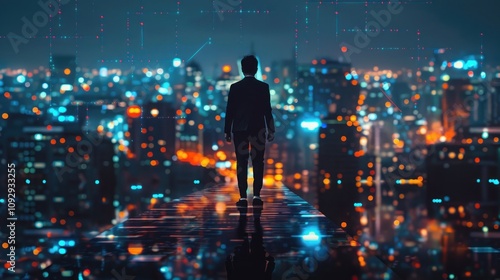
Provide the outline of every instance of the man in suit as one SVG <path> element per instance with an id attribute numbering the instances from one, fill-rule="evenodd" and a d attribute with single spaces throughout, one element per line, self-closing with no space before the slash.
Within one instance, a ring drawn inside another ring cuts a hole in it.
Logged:
<path id="1" fill-rule="evenodd" d="M 238 207 L 247 207 L 247 189 L 248 159 L 251 155 L 254 176 L 253 191 L 254 195 L 253 202 L 254 207 L 262 207 L 263 203 L 260 197 L 260 193 L 263 183 L 265 142 L 274 140 L 275 129 L 270 100 L 269 84 L 257 80 L 254 76 L 257 72 L 258 62 L 255 56 L 251 55 L 243 58 L 241 62 L 242 71 L 245 76 L 242 80 L 231 85 L 229 93 L 225 119 L 225 129 L 224 129 L 226 141 L 234 143 L 237 161 L 237 176 L 240 199 L 237 203 Z"/>

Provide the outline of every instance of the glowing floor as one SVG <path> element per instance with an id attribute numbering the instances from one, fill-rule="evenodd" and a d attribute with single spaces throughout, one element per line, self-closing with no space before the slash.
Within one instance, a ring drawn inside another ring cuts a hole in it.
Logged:
<path id="1" fill-rule="evenodd" d="M 252 207 L 252 199 L 249 199 L 247 211 L 236 207 L 235 203 L 239 198 L 236 186 L 227 185 L 213 187 L 186 196 L 168 203 L 158 204 L 153 208 L 106 231 L 91 240 L 76 253 L 64 267 L 72 267 L 81 279 L 265 279 L 395 279 L 393 272 L 375 256 L 368 254 L 340 228 L 331 222 L 311 205 L 284 187 L 265 188 L 262 192 L 264 206 L 262 210 Z"/>

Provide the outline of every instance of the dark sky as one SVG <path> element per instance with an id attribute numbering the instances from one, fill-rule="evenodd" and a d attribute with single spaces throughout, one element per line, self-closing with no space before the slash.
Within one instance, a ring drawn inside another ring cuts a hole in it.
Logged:
<path id="1" fill-rule="evenodd" d="M 294 47 L 297 46 L 297 59 L 302 62 L 325 56 L 336 58 L 341 57 L 340 46 L 342 42 L 355 45 L 355 29 L 364 27 L 367 22 L 374 21 L 370 11 L 378 13 L 387 10 L 387 2 L 378 0 L 360 1 L 356 0 L 331 2 L 287 0 L 240 0 L 218 0 L 221 9 L 233 9 L 232 13 L 224 13 L 221 18 L 214 8 L 213 0 L 64 0 L 59 14 L 44 24 L 43 10 L 35 0 L 3 0 L 0 12 L 0 67 L 34 67 L 48 64 L 49 54 L 77 54 L 78 65 L 94 67 L 164 66 L 177 56 L 186 61 L 201 47 L 206 44 L 192 59 L 199 62 L 204 70 L 211 72 L 215 65 L 234 64 L 237 59 L 249 52 L 252 44 L 264 65 L 269 65 L 273 60 L 290 59 L 295 54 Z M 351 56 L 353 65 L 357 67 L 371 67 L 375 65 L 392 68 L 408 67 L 415 68 L 426 64 L 434 48 L 448 48 L 447 56 L 451 58 L 481 53 L 481 43 L 487 64 L 500 65 L 500 0 L 439 0 L 433 1 L 415 0 L 402 2 L 402 12 L 394 15 L 380 34 L 370 38 L 369 43 Z M 39 26 L 35 33 L 36 38 L 23 38 L 16 53 L 9 38 L 14 34 L 22 37 L 23 16 L 32 22 L 35 14 L 39 15 Z"/>

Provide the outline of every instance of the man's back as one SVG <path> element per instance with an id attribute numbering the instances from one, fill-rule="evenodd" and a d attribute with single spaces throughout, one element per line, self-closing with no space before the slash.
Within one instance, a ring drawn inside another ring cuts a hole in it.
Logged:
<path id="1" fill-rule="evenodd" d="M 271 117 L 270 97 L 269 90 L 269 85 L 256 79 L 253 77 L 246 77 L 240 81 L 233 84 L 230 89 L 226 119 L 226 127 L 225 132 L 230 132 L 232 122 L 232 132 L 244 131 L 253 132 L 257 132 L 262 129 L 266 129 L 266 118 Z"/>

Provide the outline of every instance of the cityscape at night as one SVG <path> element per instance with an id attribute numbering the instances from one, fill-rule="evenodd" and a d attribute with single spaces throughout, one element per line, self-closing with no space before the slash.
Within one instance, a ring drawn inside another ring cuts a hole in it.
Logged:
<path id="1" fill-rule="evenodd" d="M 164 1 L 7 0 L 0 12 L 0 192 L 0 279 L 476 279 L 500 279 L 500 47 L 498 1 L 266 1 L 262 0 Z M 241 66 L 244 56 L 253 54 L 259 62 L 255 79 L 268 84 L 275 132 L 265 145 L 262 208 L 256 205 L 252 187 L 258 177 L 250 163 L 248 182 L 249 207 L 238 207 L 239 198 L 235 144 L 226 140 L 225 123 L 231 86 L 249 75 Z"/>

